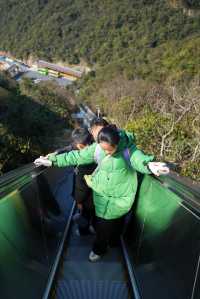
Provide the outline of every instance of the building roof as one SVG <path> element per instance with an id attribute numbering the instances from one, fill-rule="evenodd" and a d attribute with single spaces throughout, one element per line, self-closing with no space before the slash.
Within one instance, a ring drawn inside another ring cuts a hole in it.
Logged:
<path id="1" fill-rule="evenodd" d="M 56 71 L 62 73 L 68 74 L 73 76 L 79 78 L 81 77 L 83 73 L 80 71 L 74 70 L 68 67 L 63 67 L 52 63 L 48 63 L 48 62 L 42 60 L 38 60 L 37 62 L 38 66 L 39 67 L 51 69 Z"/>

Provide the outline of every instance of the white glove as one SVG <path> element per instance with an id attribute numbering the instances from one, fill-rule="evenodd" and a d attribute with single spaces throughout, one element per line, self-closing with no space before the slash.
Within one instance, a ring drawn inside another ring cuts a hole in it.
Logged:
<path id="1" fill-rule="evenodd" d="M 161 175 L 165 175 L 169 173 L 170 170 L 169 169 L 165 163 L 161 162 L 149 162 L 148 165 L 149 168 L 152 173 L 157 176 Z"/>
<path id="2" fill-rule="evenodd" d="M 37 158 L 34 162 L 35 165 L 37 166 L 41 166 L 42 165 L 48 167 L 52 166 L 52 161 L 49 160 L 45 157 L 40 156 L 40 158 Z"/>

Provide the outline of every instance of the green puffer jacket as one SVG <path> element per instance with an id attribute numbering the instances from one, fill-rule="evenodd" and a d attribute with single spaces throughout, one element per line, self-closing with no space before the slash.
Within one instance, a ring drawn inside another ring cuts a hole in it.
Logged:
<path id="1" fill-rule="evenodd" d="M 68 153 L 57 155 L 51 154 L 48 159 L 51 160 L 54 166 L 63 167 L 67 166 L 88 164 L 95 162 L 96 148 L 98 145 L 99 149 L 99 155 L 100 161 L 96 169 L 93 174 L 87 177 L 86 181 L 89 187 L 93 188 L 93 194 L 96 216 L 106 219 L 115 219 L 120 217 L 127 213 L 130 210 L 133 203 L 137 188 L 137 176 L 136 171 L 143 173 L 150 173 L 146 166 L 148 162 L 152 161 L 154 157 L 146 155 L 141 151 L 137 149 L 133 142 L 133 138 L 131 134 L 120 130 L 120 141 L 116 153 L 111 156 L 106 154 L 100 146 L 95 143 L 81 150 L 75 150 Z M 123 150 L 129 148 L 131 168 L 128 162 L 124 157 Z"/>

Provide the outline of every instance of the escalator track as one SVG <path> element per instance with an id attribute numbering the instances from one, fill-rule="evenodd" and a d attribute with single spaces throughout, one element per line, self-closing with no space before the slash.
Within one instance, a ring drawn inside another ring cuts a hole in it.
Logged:
<path id="1" fill-rule="evenodd" d="M 1 299 L 24 298 L 36 299 L 43 298 L 66 299 L 85 298 L 104 299 L 117 298 L 152 299 L 156 298 L 177 299 L 189 298 L 194 299 L 200 299 L 199 241 L 200 237 L 199 223 L 200 217 L 200 186 L 191 182 L 187 181 L 173 172 L 166 177 L 155 178 L 147 175 L 142 178 L 134 213 L 134 221 L 130 226 L 131 233 L 128 240 L 132 247 L 127 250 L 125 241 L 121 238 L 121 248 L 110 249 L 106 255 L 98 262 L 92 263 L 88 261 L 88 257 L 94 237 L 93 235 L 81 237 L 76 235 L 76 225 L 72 220 L 75 209 L 71 196 L 72 182 L 70 178 L 74 170 L 66 169 L 47 169 L 43 167 L 36 167 L 33 163 L 20 168 L 0 177 L 0 235 L 1 241 L 0 266 L 1 290 Z M 66 229 L 52 235 L 53 224 L 60 227 L 61 221 Z M 57 211 L 56 204 L 63 213 L 59 215 Z M 9 287 L 12 280 L 12 288 Z"/>
<path id="2" fill-rule="evenodd" d="M 107 254 L 99 261 L 93 263 L 88 260 L 88 256 L 91 249 L 94 235 L 80 236 L 76 235 L 76 225 L 73 221 L 71 212 L 70 226 L 69 224 L 65 247 L 64 247 L 57 277 L 52 296 L 52 298 L 59 299 L 77 299 L 81 298 L 94 299 L 128 299 L 132 298 L 136 299 L 140 298 L 132 271 L 132 269 L 124 241 L 122 240 L 122 248 L 110 248 Z"/>

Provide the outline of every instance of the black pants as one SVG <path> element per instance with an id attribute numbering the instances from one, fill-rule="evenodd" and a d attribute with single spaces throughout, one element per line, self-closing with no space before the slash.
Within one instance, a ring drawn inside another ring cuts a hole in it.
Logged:
<path id="1" fill-rule="evenodd" d="M 123 231 L 125 215 L 121 217 L 116 219 L 107 220 L 102 218 L 96 217 L 95 218 L 96 239 L 93 245 L 93 249 L 92 249 L 94 253 L 100 255 L 104 254 L 107 250 L 108 246 L 113 247 L 119 245 L 120 239 L 120 235 L 121 235 Z"/>
<path id="2" fill-rule="evenodd" d="M 77 221 L 78 226 L 80 234 L 83 235 L 87 235 L 88 233 L 89 226 L 92 224 L 93 225 L 95 215 L 95 211 L 93 206 L 87 205 L 87 203 L 83 203 L 82 205 L 82 209 L 80 214 L 81 214 L 79 219 Z"/>
<path id="3" fill-rule="evenodd" d="M 94 170 L 96 168 L 96 164 L 92 163 L 94 164 L 87 165 L 83 165 L 79 166 L 76 168 L 76 172 L 74 190 L 74 198 L 77 204 L 82 204 L 82 207 L 81 216 L 77 222 L 80 234 L 83 235 L 87 235 L 88 233 L 88 229 L 90 224 L 93 224 L 93 219 L 95 215 L 94 205 L 93 204 L 93 200 L 92 189 L 88 187 L 85 181 L 84 176 L 86 174 L 91 174 Z"/>

